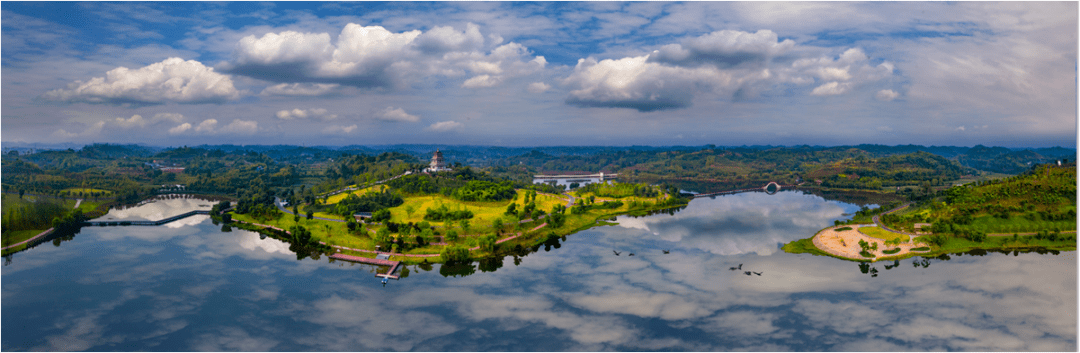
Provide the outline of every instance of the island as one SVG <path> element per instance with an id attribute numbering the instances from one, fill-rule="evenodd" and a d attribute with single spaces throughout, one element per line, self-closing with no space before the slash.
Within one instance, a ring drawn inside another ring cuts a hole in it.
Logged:
<path id="1" fill-rule="evenodd" d="M 335 259 L 364 262 L 366 258 L 376 258 L 369 263 L 384 264 L 380 259 L 407 263 L 433 263 L 470 261 L 497 255 L 503 249 L 522 249 L 537 246 L 551 238 L 558 238 L 595 226 L 608 224 L 605 220 L 624 214 L 643 214 L 687 205 L 690 198 L 673 187 L 612 181 L 586 183 L 566 192 L 552 184 L 540 183 L 516 188 L 513 182 L 474 172 L 468 167 L 448 168 L 439 150 L 433 154 L 429 167 L 419 170 L 407 170 L 396 176 L 362 185 L 351 185 L 312 197 L 286 197 L 292 201 L 274 198 L 273 207 L 265 205 L 269 190 L 251 189 L 233 208 L 228 201 L 215 206 L 215 212 L 222 220 L 239 228 L 256 231 L 288 241 L 299 258 L 326 254 Z"/>

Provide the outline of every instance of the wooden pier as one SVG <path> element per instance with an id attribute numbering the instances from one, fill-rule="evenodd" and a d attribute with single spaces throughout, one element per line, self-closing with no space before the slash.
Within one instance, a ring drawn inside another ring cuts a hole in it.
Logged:
<path id="1" fill-rule="evenodd" d="M 335 259 L 353 262 L 370 264 L 384 266 L 389 266 L 390 270 L 384 274 L 376 274 L 376 277 L 381 277 L 398 280 L 400 276 L 392 274 L 397 270 L 401 263 L 400 261 L 392 261 L 388 259 L 368 258 L 337 253 L 328 256 Z"/>

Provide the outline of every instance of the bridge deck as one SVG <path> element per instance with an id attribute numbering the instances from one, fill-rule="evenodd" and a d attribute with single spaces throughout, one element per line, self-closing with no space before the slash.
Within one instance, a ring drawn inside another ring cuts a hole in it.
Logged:
<path id="1" fill-rule="evenodd" d="M 160 220 L 154 221 L 132 221 L 122 220 L 100 221 L 88 221 L 83 223 L 92 226 L 109 226 L 130 225 L 153 226 L 164 224 L 195 215 L 200 214 L 206 215 L 210 214 L 210 210 L 197 210 L 191 211 L 185 213 Z"/>
<path id="2" fill-rule="evenodd" d="M 709 193 L 695 194 L 694 198 L 708 197 L 728 194 L 732 194 L 751 191 L 758 191 L 767 190 L 769 185 L 777 185 L 777 191 L 787 188 L 791 188 L 799 186 L 800 184 L 781 185 L 781 184 L 775 182 L 771 182 L 761 187 L 746 188 L 742 189 L 731 190 Z"/>

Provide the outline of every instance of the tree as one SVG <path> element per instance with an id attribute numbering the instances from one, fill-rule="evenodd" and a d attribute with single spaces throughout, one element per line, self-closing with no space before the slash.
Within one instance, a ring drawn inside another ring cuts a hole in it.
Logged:
<path id="1" fill-rule="evenodd" d="M 971 231 L 968 235 L 968 237 L 971 241 L 976 242 L 984 242 L 987 236 L 986 233 L 978 231 Z"/>
<path id="2" fill-rule="evenodd" d="M 373 239 L 375 243 L 379 245 L 383 245 L 390 240 L 390 230 L 384 227 L 379 229 L 376 233 L 375 239 Z"/>
<path id="3" fill-rule="evenodd" d="M 448 263 L 459 262 L 464 262 L 469 260 L 469 250 L 463 246 L 459 245 L 450 246 L 444 247 L 440 253 L 440 256 L 443 261 Z"/>
<path id="4" fill-rule="evenodd" d="M 495 232 L 499 232 L 502 228 L 504 224 L 504 219 L 501 217 L 496 217 L 492 222 L 492 226 Z"/>
<path id="5" fill-rule="evenodd" d="M 450 229 L 452 230 L 447 231 L 445 238 L 446 242 L 452 243 L 457 241 L 458 239 L 458 234 L 456 230 Z"/>
<path id="6" fill-rule="evenodd" d="M 314 213 L 312 210 L 308 210 L 306 213 L 306 219 L 311 220 L 314 218 Z"/>
<path id="7" fill-rule="evenodd" d="M 429 228 L 424 228 L 420 233 L 420 237 L 422 237 L 423 238 L 425 243 L 429 243 L 432 242 L 434 234 L 432 230 Z"/>
<path id="8" fill-rule="evenodd" d="M 462 229 L 463 233 L 468 234 L 471 225 L 469 220 L 468 219 L 464 219 L 460 221 L 460 225 Z"/>
<path id="9" fill-rule="evenodd" d="M 484 251 L 493 252 L 495 248 L 496 242 L 497 241 L 495 235 L 489 234 L 480 237 L 479 240 L 480 249 Z"/>
<path id="10" fill-rule="evenodd" d="M 415 205 L 411 204 L 409 204 L 404 207 L 407 214 L 407 216 L 411 218 L 411 215 L 415 212 L 416 208 Z"/>

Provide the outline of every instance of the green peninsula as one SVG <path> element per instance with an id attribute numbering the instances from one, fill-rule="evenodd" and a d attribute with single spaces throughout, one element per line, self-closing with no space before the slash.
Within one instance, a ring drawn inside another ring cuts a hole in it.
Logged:
<path id="1" fill-rule="evenodd" d="M 932 256 L 976 250 L 1014 251 L 1029 250 L 1063 251 L 1076 249 L 1076 163 L 1067 163 L 1063 165 L 1038 165 L 1024 173 L 1009 177 L 963 184 L 939 191 L 932 197 L 894 207 L 860 211 L 853 219 L 821 230 L 812 237 L 787 244 L 782 249 L 792 253 L 811 253 L 858 261 L 894 260 L 915 256 Z"/>

